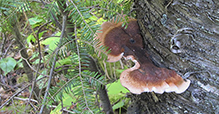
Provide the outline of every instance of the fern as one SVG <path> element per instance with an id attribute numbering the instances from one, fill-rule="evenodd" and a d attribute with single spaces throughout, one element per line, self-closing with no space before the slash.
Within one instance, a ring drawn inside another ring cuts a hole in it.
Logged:
<path id="1" fill-rule="evenodd" d="M 78 65 L 74 66 L 73 70 L 68 73 L 70 74 L 65 77 L 69 80 L 64 83 L 59 83 L 61 87 L 51 89 L 52 95 L 56 96 L 57 100 L 60 100 L 60 96 L 62 92 L 69 93 L 67 94 L 73 93 L 75 98 L 77 98 L 77 106 L 73 110 L 74 112 L 81 113 L 96 113 L 100 111 L 97 105 L 93 105 L 96 103 L 96 91 L 100 86 L 101 84 L 104 85 L 108 82 L 105 77 L 98 75 L 98 73 L 87 70 L 81 70 L 86 69 L 89 64 L 89 56 L 91 55 L 97 57 L 97 56 L 94 50 L 96 49 L 97 41 L 94 40 L 95 32 L 100 29 L 100 25 L 97 24 L 96 20 L 93 20 L 94 15 L 104 18 L 109 19 L 118 15 L 128 14 L 128 8 L 124 11 L 120 4 L 115 2 L 99 1 L 84 1 L 83 3 L 80 1 L 71 1 L 65 10 L 70 12 L 68 15 L 70 19 L 70 22 L 76 24 L 72 26 L 72 30 L 74 26 L 76 28 L 74 32 L 69 35 L 74 36 L 75 39 L 72 39 L 69 37 L 65 39 L 65 42 L 71 42 L 67 47 L 77 54 L 78 60 L 72 60 L 80 62 Z M 103 47 L 99 49 L 103 52 L 102 50 L 107 50 Z M 106 68 L 102 66 L 102 70 Z M 104 60 L 104 57 L 100 58 Z M 102 56 L 104 56 L 103 54 L 102 52 Z"/>
<path id="2" fill-rule="evenodd" d="M 12 31 L 10 29 L 11 25 L 10 24 L 10 20 L 16 16 L 13 15 L 15 15 L 17 10 L 15 9 L 19 8 L 19 4 L 22 4 L 23 2 L 16 0 L 1 0 L 0 3 L 0 16 L 1 20 L 0 27 L 0 32 Z"/>
<path id="3" fill-rule="evenodd" d="M 127 18 L 130 13 L 130 7 L 132 2 L 128 0 L 122 0 L 118 1 L 112 0 L 95 1 L 87 0 L 82 1 L 80 0 L 72 0 L 58 4 L 59 0 L 46 4 L 45 12 L 42 13 L 41 16 L 45 21 L 44 22 L 52 20 L 52 22 L 49 27 L 56 26 L 52 32 L 59 30 L 61 30 L 60 23 L 61 18 L 63 13 L 68 12 L 68 16 L 69 22 L 67 29 L 73 29 L 70 33 L 66 34 L 62 44 L 59 44 L 60 46 L 59 50 L 49 51 L 49 55 L 45 56 L 43 61 L 46 68 L 50 69 L 51 65 L 51 59 L 54 53 L 58 51 L 58 57 L 56 67 L 59 67 L 65 65 L 70 65 L 66 73 L 56 73 L 54 78 L 60 81 L 50 89 L 48 99 L 45 104 L 52 106 L 53 103 L 59 103 L 60 105 L 53 111 L 57 110 L 58 111 L 62 109 L 61 104 L 67 102 L 66 100 L 72 100 L 73 103 L 67 106 L 65 106 L 67 109 L 77 113 L 102 113 L 100 107 L 98 103 L 97 92 L 101 85 L 105 85 L 110 82 L 114 81 L 117 79 L 115 70 L 120 66 L 120 63 L 106 63 L 104 62 L 106 58 L 105 52 L 107 49 L 107 47 L 101 47 L 97 48 L 98 42 L 94 39 L 96 31 L 100 29 L 100 24 L 105 21 L 108 21 L 117 15 L 124 16 L 123 20 L 127 20 Z M 1 18 L 3 23 L 0 24 L 3 32 L 9 30 L 8 28 L 4 28 L 4 26 L 9 26 L 7 18 L 11 17 L 17 12 L 21 13 L 30 11 L 31 7 L 31 2 L 18 0 L 4 0 L 0 2 L 0 6 L 1 14 L 8 15 L 7 17 Z M 104 70 L 106 75 L 105 76 L 99 72 L 90 71 L 89 68 L 91 58 L 95 58 L 100 62 L 96 63 L 100 68 Z M 57 68 L 55 71 L 61 70 Z M 76 105 L 72 108 L 69 108 L 74 105 Z"/>

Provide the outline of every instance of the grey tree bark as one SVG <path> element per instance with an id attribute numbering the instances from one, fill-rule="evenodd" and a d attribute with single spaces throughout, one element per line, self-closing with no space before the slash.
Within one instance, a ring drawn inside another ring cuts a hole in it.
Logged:
<path id="1" fill-rule="evenodd" d="M 145 46 L 155 62 L 174 70 L 184 78 L 191 80 L 191 84 L 187 91 L 181 94 L 171 93 L 158 94 L 152 93 L 144 93 L 140 95 L 133 95 L 129 96 L 132 101 L 128 109 L 128 114 L 151 114 L 149 113 L 157 114 L 168 113 L 173 114 L 177 113 L 181 114 L 186 113 L 191 114 L 195 113 L 218 114 L 219 112 L 219 41 L 219 0 L 135 0 L 135 8 L 138 21 L 144 40 Z"/>

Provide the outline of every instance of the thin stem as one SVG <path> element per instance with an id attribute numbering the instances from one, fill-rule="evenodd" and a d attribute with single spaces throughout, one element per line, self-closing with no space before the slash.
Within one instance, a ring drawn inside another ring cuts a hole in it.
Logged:
<path id="1" fill-rule="evenodd" d="M 56 51 L 53 62 L 51 70 L 50 69 L 50 74 L 47 87 L 45 93 L 42 106 L 41 107 L 39 114 L 42 114 L 43 110 L 45 106 L 45 101 L 46 103 L 48 93 L 50 86 L 52 78 L 53 73 L 55 66 L 58 53 L 58 51 Z M 63 17 L 62 30 L 58 46 L 56 49 L 57 50 L 59 50 L 60 46 L 61 48 L 62 40 L 63 38 L 65 33 L 66 23 L 67 17 L 65 13 L 63 13 Z"/>
<path id="2" fill-rule="evenodd" d="M 40 68 L 42 57 L 41 53 L 41 49 L 40 40 L 39 41 L 40 37 L 39 39 L 39 33 L 42 28 L 46 25 L 52 21 L 50 21 L 46 23 L 39 27 L 37 34 L 35 36 L 37 40 L 39 55 L 39 61 L 36 72 L 33 79 L 32 86 L 32 91 L 30 93 L 29 97 L 29 101 L 30 101 L 31 97 L 33 93 L 34 88 L 36 83 L 36 78 L 38 74 Z M 38 98 L 40 95 L 40 91 L 37 96 Z M 29 103 L 31 102 L 28 102 Z"/>
<path id="3" fill-rule="evenodd" d="M 76 23 L 75 26 L 75 35 L 76 43 L 77 51 L 79 66 L 79 72 L 80 80 L 82 88 L 83 94 L 84 94 L 84 98 L 86 106 L 92 114 L 93 114 L 93 113 L 89 107 L 88 102 L 87 104 L 86 94 L 84 89 L 83 82 L 81 74 L 81 65 L 80 56 L 80 52 L 77 40 L 77 34 L 76 27 Z"/>

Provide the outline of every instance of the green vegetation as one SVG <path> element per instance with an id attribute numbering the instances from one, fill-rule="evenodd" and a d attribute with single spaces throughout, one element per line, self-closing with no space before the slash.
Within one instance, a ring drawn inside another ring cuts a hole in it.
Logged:
<path id="1" fill-rule="evenodd" d="M 103 52 L 107 49 L 103 47 L 97 48 L 97 41 L 94 39 L 96 31 L 100 29 L 100 24 L 113 18 L 119 15 L 126 15 L 125 19 L 129 16 L 133 15 L 131 11 L 132 2 L 128 0 L 93 0 L 70 0 L 66 2 L 61 0 L 40 1 L 18 0 L 0 0 L 0 16 L 1 20 L 0 27 L 0 40 L 1 46 L 0 59 L 1 89 L 4 89 L 1 92 L 1 96 L 4 100 L 1 101 L 1 112 L 18 113 L 42 113 L 41 110 L 44 104 L 45 105 L 44 109 L 49 109 L 51 114 L 60 114 L 64 112 L 75 113 L 82 113 L 86 114 L 93 113 L 104 113 L 98 96 L 98 91 L 101 85 L 107 85 L 107 89 L 110 100 L 114 110 L 124 108 L 126 108 L 129 100 L 125 96 L 127 91 L 119 82 L 119 75 L 123 69 L 124 66 L 119 62 L 113 63 L 106 63 L 106 56 Z M 91 70 L 91 66 L 97 66 L 96 70 Z M 95 61 L 95 65 L 90 63 Z M 13 78 L 15 82 L 11 81 Z M 65 30 L 62 29 L 64 26 Z M 49 91 L 47 92 L 47 87 Z"/>

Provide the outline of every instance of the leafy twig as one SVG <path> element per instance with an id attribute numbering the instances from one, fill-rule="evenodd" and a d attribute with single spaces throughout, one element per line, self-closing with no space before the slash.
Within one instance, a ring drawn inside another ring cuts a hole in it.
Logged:
<path id="1" fill-rule="evenodd" d="M 53 74 L 53 73 L 55 66 L 58 53 L 58 51 L 56 51 L 55 56 L 54 54 L 54 59 L 52 65 L 52 69 L 51 67 L 49 78 L 48 83 L 44 96 L 43 103 L 40 110 L 39 114 L 42 114 L 43 110 L 45 106 L 44 102 L 45 103 L 47 99 L 47 96 L 50 86 Z M 63 39 L 65 33 L 66 23 L 66 19 L 67 17 L 65 13 L 63 13 L 63 18 L 62 29 L 60 38 L 58 46 L 56 49 L 57 50 L 59 49 L 62 43 L 62 39 Z"/>
<path id="2" fill-rule="evenodd" d="M 48 99 L 48 101 L 44 104 L 46 104 L 54 97 L 66 86 L 70 83 L 73 82 L 71 81 L 79 76 L 77 75 L 75 76 L 69 80 L 56 91 L 50 99 Z"/>
<path id="3" fill-rule="evenodd" d="M 81 17 L 83 21 L 92 33 L 93 34 L 94 34 L 96 33 L 92 30 L 94 29 L 91 29 L 89 25 L 87 23 L 82 15 L 80 10 L 78 8 L 76 4 L 75 6 L 75 3 L 71 0 L 72 3 Z"/>
<path id="4" fill-rule="evenodd" d="M 86 94 L 84 89 L 83 82 L 81 74 L 81 63 L 80 59 L 81 61 L 80 56 L 80 52 L 77 40 L 77 36 L 76 23 L 75 26 L 75 35 L 76 43 L 77 51 L 79 66 L 79 72 L 80 80 L 82 88 L 83 94 L 84 94 L 84 98 L 86 106 L 92 114 L 93 114 L 92 110 L 90 109 L 86 98 Z"/>
<path id="5" fill-rule="evenodd" d="M 29 101 L 30 101 L 34 88 L 34 87 L 36 83 L 36 78 L 38 74 L 40 67 L 42 58 L 41 53 L 40 39 L 39 41 L 40 37 L 39 39 L 39 33 L 42 28 L 43 27 L 49 23 L 52 21 L 50 21 L 46 23 L 39 27 L 37 34 L 35 35 L 37 40 L 39 55 L 39 61 L 36 72 L 33 78 L 32 87 L 32 91 L 30 92 Z M 40 92 L 39 91 L 38 96 L 40 96 Z"/>
<path id="6" fill-rule="evenodd" d="M 30 68 L 32 70 L 36 72 L 36 74 L 39 74 L 45 76 L 49 76 L 44 74 L 43 74 L 39 72 L 37 72 L 37 70 L 32 67 L 28 60 L 29 59 L 27 59 L 22 56 L 21 57 L 26 63 Z M 24 47 L 23 49 L 19 50 L 19 52 L 20 54 L 22 50 L 25 49 Z"/>
<path id="7" fill-rule="evenodd" d="M 59 28 L 61 30 L 62 30 L 62 26 L 61 25 L 55 16 L 53 12 L 50 11 L 51 14 L 56 24 Z M 48 8 L 46 5 L 48 5 L 42 0 L 40 0 L 45 7 Z"/>
<path id="8" fill-rule="evenodd" d="M 62 109 L 62 110 L 67 112 L 70 113 L 77 113 L 66 109 Z M 50 108 L 56 108 L 58 106 L 53 105 L 49 105 Z"/>

